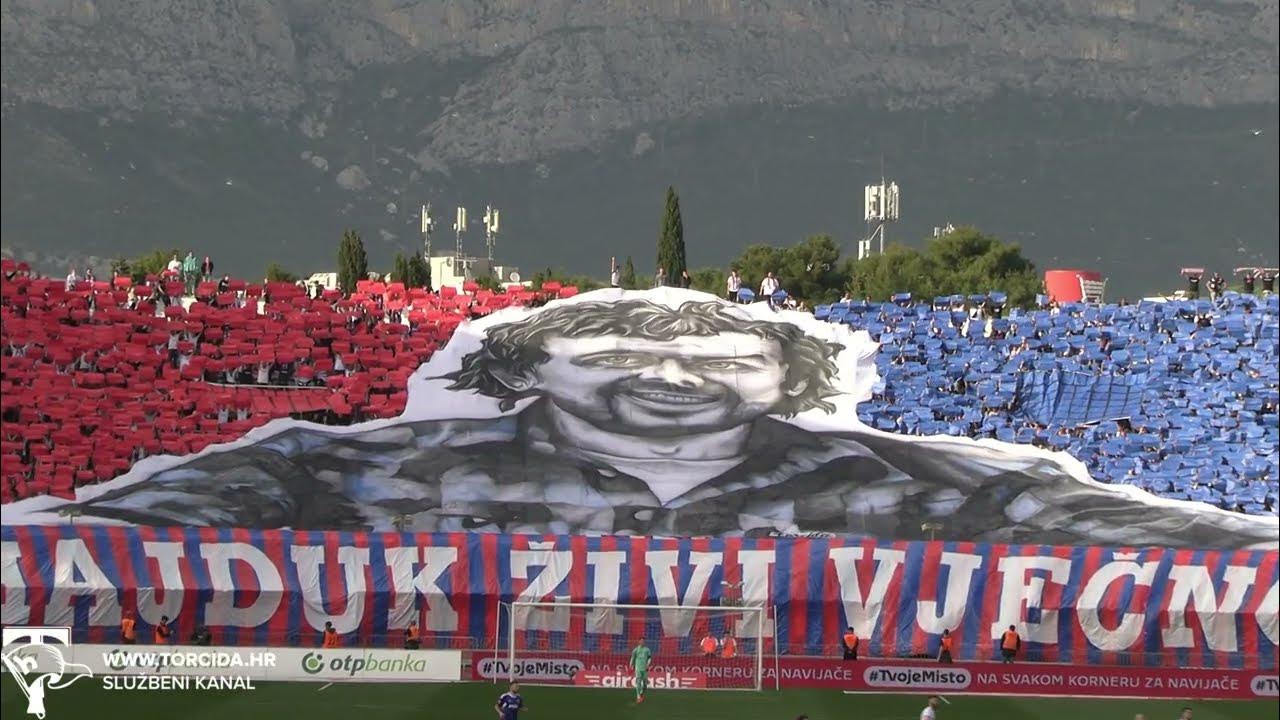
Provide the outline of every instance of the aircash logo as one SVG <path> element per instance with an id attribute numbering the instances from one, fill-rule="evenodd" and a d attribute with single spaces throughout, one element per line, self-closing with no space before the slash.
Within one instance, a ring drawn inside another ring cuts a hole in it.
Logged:
<path id="1" fill-rule="evenodd" d="M 1271 676 L 1258 675 L 1252 678 L 1250 682 L 1250 687 L 1254 695 L 1264 697 L 1280 697 L 1280 676 L 1271 675 Z"/>
<path id="2" fill-rule="evenodd" d="M 11 673 L 19 689 L 27 700 L 26 713 L 42 720 L 47 716 L 45 701 L 48 691 L 65 688 L 83 677 L 93 677 L 92 671 L 85 665 L 67 661 L 71 644 L 71 629 L 67 627 L 33 627 L 7 627 L 3 629 L 0 657 L 6 670 Z"/>
<path id="3" fill-rule="evenodd" d="M 701 673 L 684 672 L 674 673 L 669 670 L 649 675 L 647 687 L 651 689 L 682 689 L 706 687 L 706 676 Z M 613 688 L 635 688 L 635 679 L 632 675 L 621 672 L 610 673 L 606 672 L 584 671 L 578 673 L 574 679 L 574 684 L 582 686 Z"/>
<path id="4" fill-rule="evenodd" d="M 971 683 L 971 676 L 967 670 L 955 668 L 926 669 L 903 666 L 870 666 L 864 672 L 864 680 L 868 686 L 886 688 L 939 689 L 960 690 L 968 687 Z"/>
<path id="5" fill-rule="evenodd" d="M 427 660 L 408 652 L 401 657 L 376 656 L 369 653 L 357 653 L 309 652 L 301 659 L 301 669 L 311 675 L 339 676 L 353 678 L 366 674 L 427 674 L 430 668 Z"/>

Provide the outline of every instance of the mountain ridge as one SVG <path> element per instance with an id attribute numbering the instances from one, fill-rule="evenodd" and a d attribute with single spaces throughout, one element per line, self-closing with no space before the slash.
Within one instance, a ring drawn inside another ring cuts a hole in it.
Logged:
<path id="1" fill-rule="evenodd" d="M 364 230 L 375 260 L 418 246 L 416 208 L 424 201 L 502 206 L 511 236 L 499 241 L 515 262 L 582 267 L 580 246 L 609 231 L 614 255 L 651 253 L 662 187 L 675 182 L 686 197 L 703 264 L 723 264 L 749 242 L 792 242 L 811 232 L 831 231 L 849 248 L 861 226 L 861 184 L 879 177 L 880 158 L 905 188 L 901 239 L 915 240 L 946 221 L 972 222 L 1022 242 L 1041 266 L 1078 259 L 1147 288 L 1182 260 L 1274 262 L 1277 230 L 1277 1 L 1197 0 L 1158 3 L 1118 0 L 833 3 L 811 0 L 661 3 L 511 0 L 469 3 L 309 0 L 182 2 L 8 0 L 0 9 L 0 118 L 5 136 L 3 234 L 7 253 L 37 257 L 127 254 L 171 244 L 217 247 L 231 269 L 253 274 L 268 260 L 321 263 L 348 225 Z M 1197 206 L 1205 199 L 1219 217 L 1212 223 Z M 1061 247 L 1073 241 L 1081 252 L 1063 258 Z"/>

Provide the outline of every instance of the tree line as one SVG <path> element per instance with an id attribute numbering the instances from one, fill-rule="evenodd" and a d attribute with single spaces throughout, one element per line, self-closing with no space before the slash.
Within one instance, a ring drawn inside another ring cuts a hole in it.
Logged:
<path id="1" fill-rule="evenodd" d="M 1017 243 L 1004 242 L 973 227 L 962 227 L 924 242 L 922 249 L 895 243 L 886 248 L 885 253 L 861 259 L 841 257 L 839 244 L 828 234 L 813 234 L 791 245 L 754 244 L 747 247 L 725 267 L 689 268 L 680 200 L 674 187 L 667 188 L 657 241 L 655 271 L 662 269 L 666 285 L 679 286 L 686 271 L 690 288 L 723 295 L 729 270 L 738 271 L 743 288 L 758 288 L 766 273 L 773 272 L 788 293 L 813 305 L 831 303 L 845 296 L 882 301 L 904 291 L 919 299 L 958 294 L 980 294 L 996 290 L 1007 293 L 1009 305 L 1028 307 L 1042 290 L 1041 276 Z M 348 229 L 339 240 L 337 256 L 337 285 L 345 294 L 354 291 L 357 282 L 369 276 L 369 262 L 360 233 Z M 157 250 L 130 260 L 118 259 L 111 264 L 114 275 L 132 275 L 138 282 L 148 274 L 159 275 L 177 250 Z M 410 287 L 429 287 L 431 270 L 420 253 L 396 254 L 390 279 Z M 529 281 L 534 291 L 550 280 L 585 291 L 608 285 L 594 276 L 547 267 L 534 272 Z M 619 285 L 630 290 L 654 286 L 655 275 L 637 273 L 633 258 L 629 256 L 618 267 Z M 274 261 L 267 266 L 267 280 L 293 282 L 298 278 Z M 498 291 L 502 284 L 494 277 L 477 278 L 480 287 Z"/>
<path id="2" fill-rule="evenodd" d="M 1030 306 L 1042 289 L 1042 280 L 1033 263 L 1023 255 L 1019 244 L 1004 242 L 973 227 L 962 227 L 927 241 L 919 249 L 895 243 L 886 248 L 886 253 L 861 259 L 841 257 L 839 245 L 829 234 L 813 234 L 791 245 L 753 244 L 746 248 L 724 268 L 689 268 L 679 198 L 674 188 L 668 187 L 657 242 L 656 267 L 664 270 L 668 285 L 676 285 L 687 270 L 691 288 L 722 295 L 725 291 L 728 271 L 737 270 L 743 287 L 758 288 L 766 273 L 773 272 L 789 294 L 813 304 L 827 304 L 846 296 L 858 299 L 886 300 L 896 293 L 909 292 L 916 298 L 931 299 L 938 296 L 981 294 L 997 290 L 1007 294 L 1010 305 Z M 651 287 L 654 276 L 636 276 L 632 257 L 627 257 L 620 273 L 620 286 L 631 289 Z"/>

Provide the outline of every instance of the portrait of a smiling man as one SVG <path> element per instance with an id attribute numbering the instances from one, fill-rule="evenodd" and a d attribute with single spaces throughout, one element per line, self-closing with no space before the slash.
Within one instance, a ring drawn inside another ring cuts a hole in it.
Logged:
<path id="1" fill-rule="evenodd" d="M 478 339 L 442 373 L 435 358 L 418 373 L 433 390 L 411 390 L 410 410 L 400 419 L 338 429 L 286 420 L 268 426 L 269 433 L 183 459 L 150 460 L 97 493 L 71 503 L 83 522 L 314 529 L 600 533 L 691 536 L 831 533 L 903 540 L 929 538 L 928 522 L 939 539 L 1020 543 L 1141 545 L 1217 548 L 1275 545 L 1277 523 L 1093 482 L 1067 457 L 995 442 L 895 436 L 859 424 L 839 373 L 850 372 L 842 344 L 813 330 L 813 317 L 748 308 L 690 291 L 625 292 L 609 289 L 534 310 L 510 310 L 478 329 L 462 327 Z M 14 508 L 6 522 L 66 508 L 45 504 Z M 476 418 L 480 401 L 494 410 Z"/>

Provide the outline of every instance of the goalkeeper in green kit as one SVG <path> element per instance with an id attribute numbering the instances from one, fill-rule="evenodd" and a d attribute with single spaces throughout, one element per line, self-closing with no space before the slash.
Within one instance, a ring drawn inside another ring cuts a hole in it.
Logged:
<path id="1" fill-rule="evenodd" d="M 642 637 L 632 651 L 629 662 L 629 666 L 633 671 L 634 682 L 636 694 L 636 702 L 641 704 L 644 700 L 644 693 L 647 686 L 647 672 L 652 653 Z"/>

